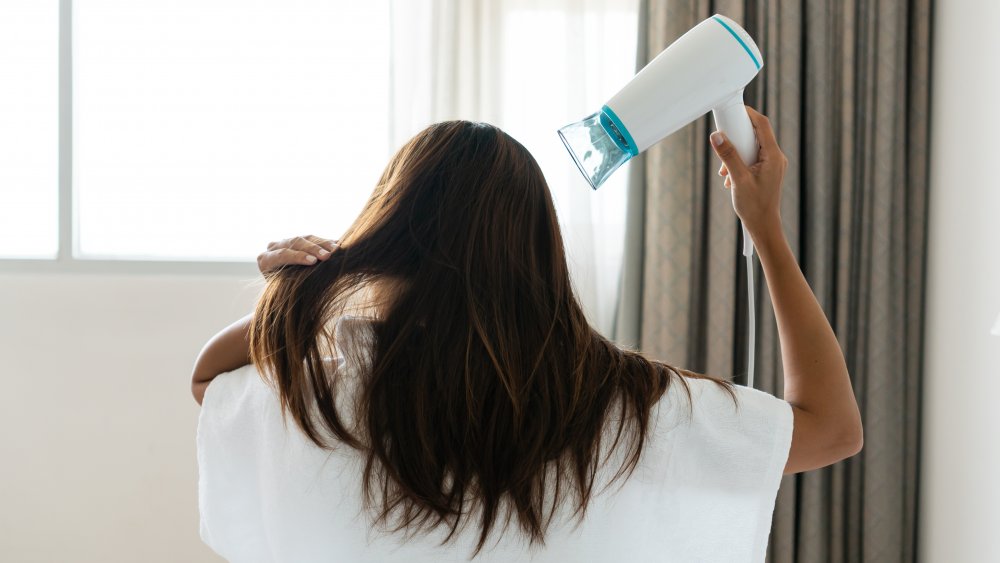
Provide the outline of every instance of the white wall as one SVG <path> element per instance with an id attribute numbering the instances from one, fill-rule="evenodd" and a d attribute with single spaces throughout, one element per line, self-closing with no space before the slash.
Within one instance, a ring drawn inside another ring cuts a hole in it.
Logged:
<path id="1" fill-rule="evenodd" d="M 926 346 L 926 365 L 921 512 L 921 562 L 1000 562 L 1000 354 L 1000 337 L 988 334 L 1000 310 L 1000 176 L 996 169 L 1000 156 L 1000 36 L 995 25 L 1000 19 L 1000 3 L 993 0 L 940 0 L 935 7 L 932 112 L 932 156 Z"/>
<path id="2" fill-rule="evenodd" d="M 239 276 L 197 276 L 61 274 L 0 275 L 0 549 L 0 561 L 35 562 L 222 562 L 198 537 L 197 478 L 195 432 L 199 407 L 190 394 L 191 367 L 202 346 L 217 331 L 250 311 L 261 287 Z"/>

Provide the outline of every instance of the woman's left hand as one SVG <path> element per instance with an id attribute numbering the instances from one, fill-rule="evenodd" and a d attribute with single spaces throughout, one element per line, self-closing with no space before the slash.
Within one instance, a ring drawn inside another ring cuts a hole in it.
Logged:
<path id="1" fill-rule="evenodd" d="M 263 252 L 257 257 L 258 267 L 262 274 L 272 271 L 286 265 L 313 265 L 328 258 L 333 251 L 338 247 L 337 241 L 322 238 L 312 235 L 305 235 L 269 243 L 267 251 Z"/>

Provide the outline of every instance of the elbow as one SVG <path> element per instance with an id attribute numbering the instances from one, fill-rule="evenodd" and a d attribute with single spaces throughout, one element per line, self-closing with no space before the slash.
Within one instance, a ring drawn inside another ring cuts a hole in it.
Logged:
<path id="1" fill-rule="evenodd" d="M 838 449 L 841 453 L 841 459 L 846 459 L 854 456 L 861 452 L 864 444 L 863 425 L 859 419 L 857 422 L 845 430 L 838 441 Z"/>
<path id="2" fill-rule="evenodd" d="M 860 452 L 863 448 L 864 443 L 863 428 L 861 424 L 859 423 L 857 432 L 854 443 L 854 452 L 850 455 L 855 455 Z"/>
<path id="3" fill-rule="evenodd" d="M 191 376 L 192 386 L 208 382 L 221 373 L 219 368 L 217 359 L 212 349 L 210 347 L 211 341 L 201 351 L 198 355 L 192 368 Z"/>
<path id="4" fill-rule="evenodd" d="M 193 382 L 191 388 L 193 396 L 198 405 L 202 405 L 205 391 L 209 382 Z"/>
<path id="5" fill-rule="evenodd" d="M 839 419 L 843 421 L 837 442 L 843 455 L 843 460 L 854 456 L 862 451 L 864 443 L 864 434 L 863 423 L 860 410 L 855 400 L 852 408 Z"/>
<path id="6" fill-rule="evenodd" d="M 215 377 L 220 374 L 214 372 L 214 370 L 205 370 L 196 368 L 192 375 L 191 386 L 192 394 L 199 405 L 202 404 L 205 391 L 208 386 Z"/>
<path id="7" fill-rule="evenodd" d="M 192 371 L 191 382 L 191 388 L 192 394 L 199 405 L 202 404 L 205 391 L 208 385 L 218 374 L 204 367 L 200 356 Z"/>
<path id="8" fill-rule="evenodd" d="M 210 381 L 219 374 L 213 372 L 214 370 L 205 369 L 198 364 L 192 372 L 191 383 L 192 381 L 192 386 Z"/>

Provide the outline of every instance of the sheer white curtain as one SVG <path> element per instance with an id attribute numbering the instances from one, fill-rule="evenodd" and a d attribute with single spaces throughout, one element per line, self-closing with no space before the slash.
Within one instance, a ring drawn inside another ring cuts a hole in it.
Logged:
<path id="1" fill-rule="evenodd" d="M 556 129 L 593 112 L 634 75 L 638 0 L 396 0 L 391 0 L 391 93 L 390 146 L 397 147 L 428 124 L 449 119 L 488 121 L 504 129 L 529 149 L 541 165 L 553 194 L 567 248 L 574 285 L 592 324 L 607 336 L 611 334 L 617 302 L 623 252 L 626 193 L 624 169 L 594 193 L 572 163 L 556 134 Z"/>

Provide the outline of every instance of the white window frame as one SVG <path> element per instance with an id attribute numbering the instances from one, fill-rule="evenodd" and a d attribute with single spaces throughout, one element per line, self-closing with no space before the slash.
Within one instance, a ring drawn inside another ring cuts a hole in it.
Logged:
<path id="1" fill-rule="evenodd" d="M 0 274 L 15 273 L 81 273 L 104 274 L 171 274 L 232 275 L 242 277 L 251 277 L 259 274 L 255 261 L 182 260 L 92 259 L 76 256 L 77 226 L 74 222 L 73 163 L 73 48 L 73 0 L 59 0 L 58 17 L 58 187 L 58 250 L 55 258 L 0 258 Z"/>

